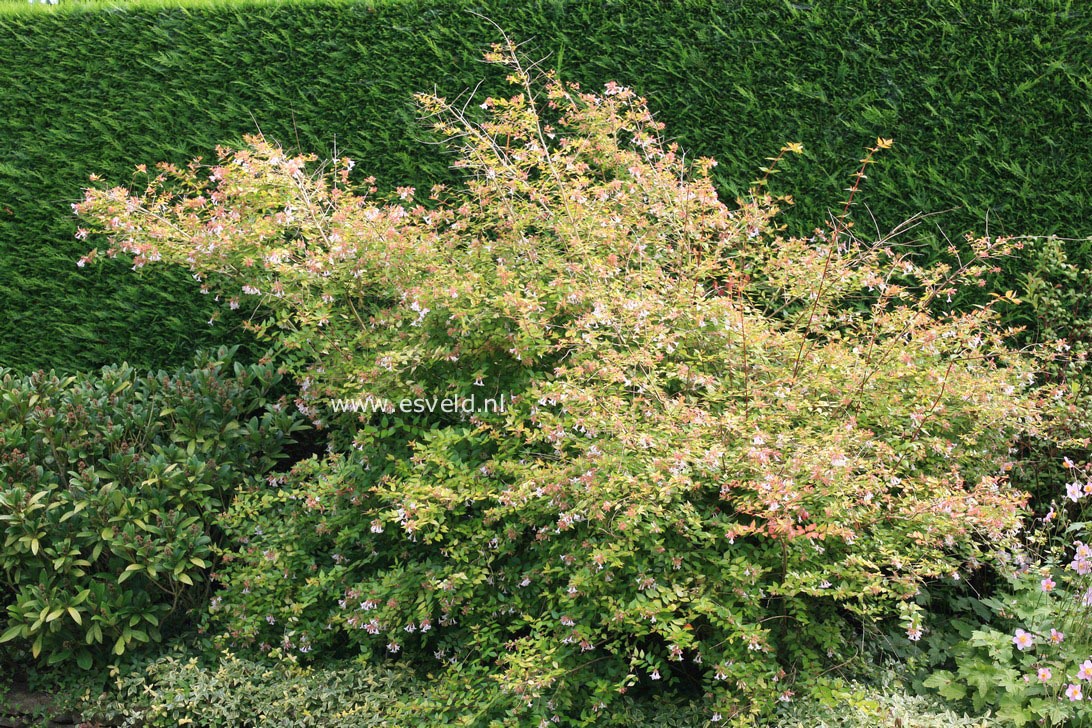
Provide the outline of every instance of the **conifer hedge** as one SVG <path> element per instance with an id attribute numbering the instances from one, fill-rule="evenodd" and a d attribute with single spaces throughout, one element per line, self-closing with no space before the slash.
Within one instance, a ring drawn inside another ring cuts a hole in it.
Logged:
<path id="1" fill-rule="evenodd" d="M 875 167 L 855 217 L 859 225 L 886 230 L 916 213 L 946 211 L 915 230 L 916 239 L 930 246 L 968 231 L 1090 236 L 1092 228 L 1092 11 L 1082 3 L 1057 0 L 929 0 L 823 3 L 752 0 L 433 0 L 77 4 L 0 6 L 0 318 L 0 364 L 19 368 L 86 369 L 122 359 L 149 367 L 182 362 L 194 348 L 243 337 L 239 316 L 208 326 L 215 302 L 201 296 L 187 275 L 143 277 L 126 274 L 124 262 L 80 270 L 74 261 L 94 243 L 74 239 L 76 223 L 69 210 L 92 172 L 123 182 L 137 163 L 184 162 L 257 130 L 293 148 L 352 156 L 385 187 L 452 180 L 448 158 L 426 141 L 411 96 L 443 79 L 440 90 L 451 98 L 487 78 L 481 94 L 501 92 L 504 82 L 478 62 L 483 48 L 500 37 L 493 21 L 567 78 L 594 88 L 613 79 L 642 93 L 686 151 L 718 158 L 717 183 L 728 197 L 741 193 L 782 143 L 800 141 L 808 152 L 774 179 L 774 189 L 797 199 L 785 222 L 799 230 L 822 220 L 847 183 L 866 145 L 879 136 L 895 138 L 895 146 Z M 1087 267 L 1092 245 L 1074 241 L 1067 252 Z"/>

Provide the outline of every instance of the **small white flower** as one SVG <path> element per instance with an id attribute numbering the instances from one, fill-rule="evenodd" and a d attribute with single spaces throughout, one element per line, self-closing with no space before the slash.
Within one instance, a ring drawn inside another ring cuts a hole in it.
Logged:
<path id="1" fill-rule="evenodd" d="M 1073 482 L 1066 485 L 1066 497 L 1074 502 L 1078 502 L 1084 494 L 1081 484 L 1077 482 Z"/>

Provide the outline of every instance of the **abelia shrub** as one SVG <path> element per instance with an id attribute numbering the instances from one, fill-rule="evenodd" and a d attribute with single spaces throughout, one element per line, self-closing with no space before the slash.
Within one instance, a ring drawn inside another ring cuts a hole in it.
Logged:
<path id="1" fill-rule="evenodd" d="M 1045 394 L 1035 389 L 1036 355 L 1008 349 L 991 305 L 953 312 L 950 298 L 963 287 L 980 285 L 1014 244 L 972 237 L 944 263 L 925 265 L 888 237 L 869 242 L 854 233 L 849 208 L 809 238 L 785 238 L 775 222 L 781 200 L 759 191 L 728 206 L 711 183 L 712 159 L 690 160 L 665 138 L 643 99 L 613 83 L 598 94 L 530 72 L 505 45 L 487 57 L 508 67 L 516 93 L 471 107 L 428 95 L 418 98 L 468 177 L 464 187 L 377 195 L 373 180 L 354 177 L 352 160 L 292 156 L 260 137 L 184 169 L 163 165 L 136 188 L 92 189 L 76 209 L 108 242 L 105 254 L 184 265 L 227 304 L 253 310 L 252 326 L 274 342 L 300 383 L 299 409 L 343 440 L 340 453 L 302 464 L 286 479 L 241 494 L 225 524 L 239 542 L 214 605 L 231 643 L 302 653 L 351 649 L 440 669 L 455 687 L 430 715 L 515 722 L 604 720 L 615 697 L 628 691 L 685 690 L 704 696 L 713 723 L 746 723 L 808 686 L 797 680 L 853 655 L 852 636 L 907 604 L 924 583 L 976 569 L 992 545 L 1014 536 L 1025 497 L 1006 481 L 1013 441 L 1042 431 Z M 439 399 L 506 398 L 504 409 L 434 407 Z M 863 160 L 854 191 L 873 155 L 891 143 L 880 139 Z M 904 608 L 910 635 L 920 634 L 920 618 Z"/>

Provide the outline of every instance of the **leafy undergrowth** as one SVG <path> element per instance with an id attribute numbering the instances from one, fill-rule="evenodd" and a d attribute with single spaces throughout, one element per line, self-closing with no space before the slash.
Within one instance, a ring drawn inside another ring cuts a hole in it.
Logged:
<path id="1" fill-rule="evenodd" d="M 994 728 L 1005 724 L 988 714 L 967 713 L 935 696 L 917 694 L 908 685 L 909 681 L 897 665 L 878 666 L 874 677 L 871 681 L 853 680 L 832 680 L 827 691 L 784 707 L 774 724 L 782 728 L 872 728 L 876 726 L 900 726 L 906 728 Z"/>
<path id="2" fill-rule="evenodd" d="M 398 667 L 370 665 L 359 661 L 344 661 L 318 667 L 302 667 L 287 661 L 256 660 L 226 652 L 210 659 L 206 651 L 176 646 L 156 656 L 130 661 L 124 669 L 114 668 L 106 680 L 100 675 L 47 672 L 38 675 L 36 688 L 53 692 L 52 714 L 80 714 L 90 724 L 158 727 L 189 725 L 213 728 L 246 728 L 250 726 L 361 728 L 373 726 L 430 726 L 429 705 L 438 698 L 435 685 L 426 677 Z M 914 694 L 904 671 L 896 664 L 884 663 L 867 679 L 829 678 L 810 698 L 784 703 L 766 725 L 788 728 L 871 728 L 880 724 L 911 728 L 989 728 L 1002 725 L 988 715 L 967 715 L 935 697 Z M 599 724 L 653 728 L 687 728 L 708 723 L 698 701 L 644 697 L 622 699 Z M 469 722 L 463 725 L 493 725 Z"/>

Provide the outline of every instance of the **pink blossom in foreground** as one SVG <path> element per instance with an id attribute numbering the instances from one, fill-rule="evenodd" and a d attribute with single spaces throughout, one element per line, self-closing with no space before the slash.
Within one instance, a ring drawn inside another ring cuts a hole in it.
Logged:
<path id="1" fill-rule="evenodd" d="M 1066 485 L 1066 497 L 1074 502 L 1078 502 L 1084 494 L 1080 483 L 1073 482 Z"/>
<path id="2" fill-rule="evenodd" d="M 1077 673 L 1077 678 L 1080 680 L 1087 681 L 1092 680 L 1092 660 L 1086 660 L 1080 667 Z"/>

